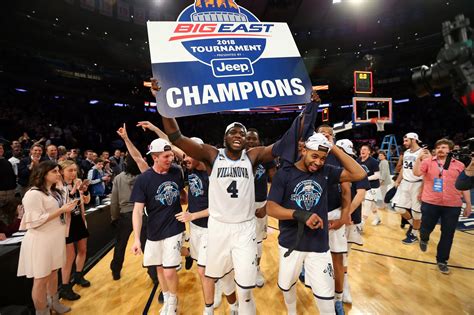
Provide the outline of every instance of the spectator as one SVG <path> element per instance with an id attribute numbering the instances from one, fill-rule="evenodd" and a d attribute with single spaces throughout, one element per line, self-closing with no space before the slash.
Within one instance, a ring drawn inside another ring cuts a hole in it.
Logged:
<path id="1" fill-rule="evenodd" d="M 57 275 L 57 270 L 63 267 L 65 262 L 65 244 L 66 228 L 64 220 L 60 219 L 65 213 L 69 213 L 77 206 L 77 201 L 64 203 L 65 198 L 55 186 L 60 179 L 59 166 L 51 161 L 44 161 L 34 168 L 31 180 L 31 188 L 26 192 L 23 202 L 25 213 L 20 225 L 21 230 L 27 230 L 21 246 L 17 275 L 34 279 L 32 293 L 32 297 L 37 314 L 43 315 L 50 314 L 50 308 L 60 314 L 70 311 L 69 307 L 59 303 L 59 297 L 57 291 L 58 280 Z"/>
<path id="2" fill-rule="evenodd" d="M 106 175 L 103 170 L 104 165 L 104 161 L 99 158 L 96 161 L 96 163 L 89 172 L 87 176 L 90 182 L 90 187 L 91 197 L 95 202 L 95 206 L 99 205 L 101 200 L 105 194 L 105 183 L 110 180 L 110 176 Z"/>
<path id="3" fill-rule="evenodd" d="M 422 207 L 422 218 L 420 233 L 420 249 L 426 252 L 430 235 L 438 222 L 441 218 L 441 235 L 437 250 L 436 260 L 439 271 L 444 274 L 449 274 L 450 271 L 447 264 L 449 257 L 456 228 L 461 210 L 462 202 L 461 196 L 463 195 L 466 202 L 466 207 L 464 210 L 464 216 L 468 217 L 471 212 L 471 201 L 470 195 L 467 191 L 461 192 L 455 189 L 455 181 L 464 169 L 464 164 L 456 159 L 452 158 L 450 153 L 454 146 L 454 144 L 451 140 L 441 139 L 435 143 L 435 156 L 433 156 L 425 149 L 416 160 L 413 172 L 415 176 L 423 176 Z"/>
<path id="4" fill-rule="evenodd" d="M 2 206 L 12 199 L 13 199 L 15 195 L 16 181 L 16 176 L 13 169 L 12 165 L 8 160 L 3 157 L 3 146 L 4 145 L 0 144 L 0 206 Z"/>
<path id="5" fill-rule="evenodd" d="M 121 173 L 124 169 L 124 158 L 121 156 L 122 154 L 121 150 L 117 149 L 114 151 L 114 155 L 110 158 L 111 167 L 115 175 L 117 175 Z"/>
<path id="6" fill-rule="evenodd" d="M 379 150 L 378 158 L 380 162 L 379 161 L 380 177 L 380 190 L 382 198 L 383 208 L 380 209 L 385 209 L 386 205 L 383 201 L 385 197 L 387 190 L 388 186 L 391 184 L 391 180 L 390 167 L 388 162 L 386 153 L 383 151 Z"/>
<path id="7" fill-rule="evenodd" d="M 85 153 L 85 158 L 81 163 L 81 168 L 83 176 L 83 178 L 86 178 L 88 175 L 88 173 L 93 166 L 94 166 L 93 157 L 93 151 L 91 150 L 86 150 Z"/>
<path id="8" fill-rule="evenodd" d="M 63 161 L 67 159 L 68 159 L 68 152 L 66 148 L 67 147 L 60 145 L 62 146 L 58 146 L 57 150 L 58 154 L 57 153 L 58 159 L 58 163 L 59 161 Z"/>
<path id="9" fill-rule="evenodd" d="M 136 163 L 130 155 L 128 155 L 125 162 L 125 170 L 114 178 L 112 192 L 110 209 L 111 211 L 111 218 L 117 228 L 113 259 L 110 265 L 112 272 L 113 279 L 116 280 L 120 279 L 120 274 L 123 264 L 126 248 L 130 235 L 133 230 L 132 221 L 133 202 L 130 202 L 130 196 L 137 176 L 141 173 Z"/>
<path id="10" fill-rule="evenodd" d="M 33 170 L 35 168 L 39 165 L 39 163 L 45 160 L 42 156 L 43 150 L 42 146 L 38 144 L 34 144 L 30 149 L 30 156 L 24 159 L 22 159 L 18 165 L 18 183 L 21 187 L 22 193 L 23 196 L 26 191 L 29 182 L 30 174 Z"/>
<path id="11" fill-rule="evenodd" d="M 7 203 L 0 205 L 0 240 L 3 240 L 19 230 L 20 223 L 24 212 L 21 204 L 19 200 L 14 198 L 7 201 Z"/>
<path id="12" fill-rule="evenodd" d="M 74 283 L 86 287 L 90 287 L 90 282 L 83 278 L 83 269 L 86 258 L 87 248 L 87 239 L 89 235 L 87 228 L 87 222 L 85 216 L 85 209 L 84 205 L 90 202 L 90 196 L 87 191 L 88 185 L 87 180 L 83 182 L 77 177 L 78 167 L 76 163 L 70 160 L 60 162 L 62 179 L 60 186 L 68 198 L 72 200 L 79 199 L 77 206 L 71 213 L 68 221 L 69 225 L 69 230 L 66 239 L 66 265 L 61 269 L 62 275 L 62 286 L 60 292 L 60 297 L 69 300 L 76 300 L 81 297 L 71 289 Z M 73 283 L 70 283 L 72 267 L 75 261 L 75 271 Z"/>
<path id="13" fill-rule="evenodd" d="M 46 148 L 46 158 L 54 162 L 57 162 L 58 160 L 58 149 L 55 145 L 51 144 L 49 144 Z"/>
<path id="14" fill-rule="evenodd" d="M 13 141 L 11 145 L 11 156 L 8 161 L 12 164 L 13 169 L 16 176 L 18 176 L 18 165 L 23 157 L 23 154 L 20 142 L 16 141 Z"/>

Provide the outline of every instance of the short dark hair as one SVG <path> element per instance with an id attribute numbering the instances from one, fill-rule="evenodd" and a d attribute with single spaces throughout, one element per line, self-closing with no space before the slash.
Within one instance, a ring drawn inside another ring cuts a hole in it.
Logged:
<path id="1" fill-rule="evenodd" d="M 258 130 L 254 128 L 249 128 L 248 127 L 247 132 L 254 132 L 258 134 L 259 134 Z"/>
<path id="2" fill-rule="evenodd" d="M 385 156 L 386 159 L 387 157 L 387 155 L 385 151 L 381 150 L 380 151 L 379 149 L 378 154 L 381 154 Z"/>
<path id="3" fill-rule="evenodd" d="M 434 147 L 436 148 L 441 145 L 448 145 L 448 146 L 451 151 L 454 147 L 454 142 L 448 139 L 444 138 L 437 140 Z"/>
<path id="4" fill-rule="evenodd" d="M 105 162 L 102 158 L 98 158 L 95 160 L 95 164 L 100 163 L 104 163 Z"/>

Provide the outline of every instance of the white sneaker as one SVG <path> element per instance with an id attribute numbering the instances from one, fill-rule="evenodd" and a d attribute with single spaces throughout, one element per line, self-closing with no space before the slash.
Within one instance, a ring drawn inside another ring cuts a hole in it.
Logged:
<path id="1" fill-rule="evenodd" d="M 258 268 L 256 282 L 256 286 L 260 288 L 262 288 L 264 286 L 265 282 L 265 278 L 263 276 L 262 271 L 261 273 L 260 268 Z"/>
<path id="2" fill-rule="evenodd" d="M 372 221 L 372 225 L 375 226 L 380 225 L 382 222 L 380 218 L 378 217 L 377 217 Z"/>
<path id="3" fill-rule="evenodd" d="M 167 311 L 166 315 L 176 315 L 178 312 L 178 303 L 177 299 L 174 301 L 170 301 L 167 306 Z"/>
<path id="4" fill-rule="evenodd" d="M 159 315 L 167 315 L 167 312 L 168 304 L 169 303 L 165 302 L 162 307 L 160 311 Z"/>
<path id="5" fill-rule="evenodd" d="M 220 281 L 217 281 L 215 284 L 214 304 L 214 308 L 218 308 L 220 305 L 222 301 L 222 293 Z"/>
<path id="6" fill-rule="evenodd" d="M 207 309 L 204 309 L 203 314 L 204 315 L 214 315 L 214 313 L 213 309 L 208 311 L 205 310 Z"/>

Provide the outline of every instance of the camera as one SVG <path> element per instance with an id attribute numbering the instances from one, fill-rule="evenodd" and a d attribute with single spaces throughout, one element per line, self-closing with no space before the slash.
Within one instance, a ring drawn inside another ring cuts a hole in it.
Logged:
<path id="1" fill-rule="evenodd" d="M 462 162 L 466 167 L 470 164 L 473 157 L 474 151 L 474 137 L 464 141 L 463 144 L 464 146 L 457 150 L 453 150 L 452 153 L 453 157 Z"/>
<path id="2" fill-rule="evenodd" d="M 411 69 L 412 73 L 412 83 L 414 84 L 417 97 L 427 96 L 440 89 L 451 87 L 455 98 L 465 106 L 472 112 L 474 103 L 474 69 L 473 65 L 474 61 L 473 33 L 470 27 L 470 21 L 461 14 L 456 16 L 454 22 L 446 21 L 442 23 L 442 33 L 444 40 L 444 45 L 438 53 L 436 62 L 429 67 L 424 65 Z"/>

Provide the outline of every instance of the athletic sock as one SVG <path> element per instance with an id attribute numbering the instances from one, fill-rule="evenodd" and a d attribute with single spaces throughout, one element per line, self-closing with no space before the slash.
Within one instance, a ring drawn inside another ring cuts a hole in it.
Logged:
<path id="1" fill-rule="evenodd" d="M 335 292 L 335 299 L 336 303 L 338 301 L 342 301 L 343 292 Z"/>

